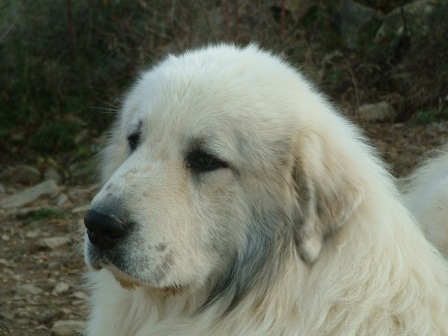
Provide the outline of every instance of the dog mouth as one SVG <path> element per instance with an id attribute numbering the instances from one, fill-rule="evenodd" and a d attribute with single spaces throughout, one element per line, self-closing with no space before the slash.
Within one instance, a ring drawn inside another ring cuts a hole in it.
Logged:
<path id="1" fill-rule="evenodd" d="M 95 271 L 99 271 L 104 269 L 110 272 L 123 289 L 132 290 L 139 286 L 143 285 L 139 280 L 135 279 L 127 274 L 111 263 L 111 262 L 104 258 L 91 258 L 88 263 L 91 268 Z"/>
<path id="2" fill-rule="evenodd" d="M 102 260 L 96 260 L 89 265 L 96 271 L 104 269 L 111 273 L 120 286 L 124 289 L 130 291 L 134 290 L 139 287 L 147 288 L 156 291 L 160 293 L 166 297 L 170 297 L 180 295 L 186 290 L 186 287 L 181 285 L 177 285 L 162 287 L 155 287 L 147 284 L 139 280 L 132 277 L 115 266 L 110 262 L 104 259 Z"/>
<path id="3" fill-rule="evenodd" d="M 115 279 L 120 285 L 124 289 L 129 291 L 134 290 L 138 287 L 150 288 L 159 292 L 166 297 L 170 297 L 180 295 L 184 292 L 185 288 L 183 286 L 177 285 L 166 287 L 155 288 L 147 285 L 136 279 L 131 277 L 114 266 L 112 265 L 108 265 L 104 267 L 104 268 L 111 272 Z"/>

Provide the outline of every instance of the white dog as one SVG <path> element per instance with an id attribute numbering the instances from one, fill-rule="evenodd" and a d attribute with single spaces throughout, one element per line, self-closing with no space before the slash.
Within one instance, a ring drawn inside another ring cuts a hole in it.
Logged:
<path id="1" fill-rule="evenodd" d="M 426 160 L 408 179 L 405 189 L 405 199 L 409 209 L 414 213 L 428 239 L 448 258 L 448 149 L 448 145 L 444 150 L 440 151 L 436 157 Z"/>
<path id="2" fill-rule="evenodd" d="M 103 156 L 103 187 L 94 199 L 85 219 L 86 228 L 85 257 L 90 269 L 88 276 L 92 292 L 92 310 L 87 329 L 87 335 L 345 335 L 448 335 L 448 268 L 440 254 L 428 243 L 402 202 L 392 179 L 356 127 L 343 118 L 301 75 L 279 58 L 252 46 L 244 48 L 222 45 L 171 56 L 141 76 L 127 95 Z"/>

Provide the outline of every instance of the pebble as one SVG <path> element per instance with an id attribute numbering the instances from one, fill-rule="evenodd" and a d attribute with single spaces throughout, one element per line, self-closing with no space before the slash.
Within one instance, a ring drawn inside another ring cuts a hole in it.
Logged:
<path id="1" fill-rule="evenodd" d="M 50 331 L 46 326 L 42 325 L 38 325 L 40 326 L 35 327 L 32 331 L 31 335 L 40 336 L 40 335 L 44 336 L 45 335 L 49 335 L 50 333 Z"/>
<path id="2" fill-rule="evenodd" d="M 90 204 L 86 205 L 85 205 L 77 207 L 72 209 L 71 212 L 74 214 L 78 213 L 82 213 L 87 212 L 88 209 L 89 211 L 90 205 Z"/>
<path id="3" fill-rule="evenodd" d="M 73 335 L 79 333 L 83 331 L 85 327 L 85 323 L 81 321 L 75 320 L 61 320 L 55 322 L 52 327 L 51 330 L 55 335 L 63 336 L 68 335 Z"/>
<path id="4" fill-rule="evenodd" d="M 43 293 L 43 290 L 33 284 L 25 284 L 17 287 L 17 294 L 22 295 L 27 295 L 31 294 L 34 295 L 38 295 Z"/>
<path id="5" fill-rule="evenodd" d="M 63 308 L 62 307 L 61 312 L 66 315 L 70 315 L 72 312 L 73 311 L 67 308 Z"/>
<path id="6" fill-rule="evenodd" d="M 392 105 L 385 101 L 373 104 L 367 104 L 363 105 L 359 108 L 358 115 L 360 120 L 367 121 L 392 121 L 396 118 L 397 114 Z"/>
<path id="7" fill-rule="evenodd" d="M 60 315 L 59 311 L 49 310 L 44 310 L 38 310 L 35 312 L 37 316 L 36 315 L 36 319 L 38 322 L 47 324 L 52 321 L 58 319 Z"/>
<path id="8" fill-rule="evenodd" d="M 71 287 L 67 284 L 63 282 L 58 282 L 60 283 L 57 283 L 52 292 L 52 295 L 56 296 L 63 293 L 67 292 L 70 288 Z"/>
<path id="9" fill-rule="evenodd" d="M 40 230 L 31 230 L 33 231 L 28 231 L 25 233 L 25 237 L 27 238 L 31 238 L 32 239 L 36 238 L 41 234 Z"/>
<path id="10" fill-rule="evenodd" d="M 22 281 L 23 276 L 20 274 L 15 274 L 11 276 L 11 280 L 12 279 L 18 282 Z"/>
<path id="11" fill-rule="evenodd" d="M 40 239 L 37 243 L 38 247 L 48 248 L 52 250 L 58 249 L 60 247 L 69 244 L 71 240 L 69 239 L 71 238 L 67 237 L 61 236 L 63 237 L 52 237 Z"/>
<path id="12" fill-rule="evenodd" d="M 57 199 L 56 204 L 59 208 L 60 207 L 67 203 L 68 199 L 69 200 L 68 196 L 64 193 L 63 193 L 59 195 Z"/>
<path id="13" fill-rule="evenodd" d="M 82 300 L 88 300 L 88 295 L 83 292 L 78 291 L 78 292 L 73 293 L 73 295 L 72 296 L 77 299 Z"/>

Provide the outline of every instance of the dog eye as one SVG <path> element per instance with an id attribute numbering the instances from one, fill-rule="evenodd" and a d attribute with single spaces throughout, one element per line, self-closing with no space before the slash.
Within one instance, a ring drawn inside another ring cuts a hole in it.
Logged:
<path id="1" fill-rule="evenodd" d="M 189 153 L 186 159 L 187 167 L 199 172 L 207 172 L 215 170 L 221 168 L 226 168 L 229 166 L 225 162 L 219 159 L 214 155 L 205 152 L 200 150 Z"/>
<path id="2" fill-rule="evenodd" d="M 140 132 L 135 132 L 131 134 L 130 134 L 127 138 L 128 143 L 131 150 L 132 151 L 134 151 L 137 147 L 140 141 Z"/>

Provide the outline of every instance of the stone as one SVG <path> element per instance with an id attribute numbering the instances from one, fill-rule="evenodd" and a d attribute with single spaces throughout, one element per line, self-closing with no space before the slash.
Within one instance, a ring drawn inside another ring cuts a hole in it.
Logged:
<path id="1" fill-rule="evenodd" d="M 61 247 L 70 243 L 70 239 L 71 238 L 62 236 L 63 237 L 52 237 L 40 239 L 36 244 L 40 247 L 47 248 L 53 250 L 55 250 Z"/>
<path id="2" fill-rule="evenodd" d="M 62 177 L 61 176 L 54 167 L 50 167 L 46 169 L 44 173 L 44 180 L 52 180 L 56 182 L 56 183 L 60 183 L 62 181 Z"/>
<path id="3" fill-rule="evenodd" d="M 43 290 L 33 284 L 25 284 L 17 287 L 17 294 L 22 295 L 38 295 L 43 293 Z"/>
<path id="4" fill-rule="evenodd" d="M 84 213 L 88 211 L 90 207 L 90 204 L 85 205 L 79 206 L 77 207 L 72 209 L 71 211 L 73 214 Z"/>
<path id="5" fill-rule="evenodd" d="M 73 297 L 79 300 L 83 300 L 87 301 L 89 297 L 88 296 L 88 295 L 83 292 L 78 291 L 78 292 L 73 293 Z"/>
<path id="6" fill-rule="evenodd" d="M 10 196 L 3 198 L 0 202 L 0 207 L 5 208 L 16 208 L 21 207 L 34 201 L 42 196 L 49 195 L 57 195 L 60 189 L 54 180 L 47 180 L 29 188 L 27 188 Z"/>
<path id="7" fill-rule="evenodd" d="M 382 24 L 375 35 L 374 42 L 378 44 L 383 44 L 390 43 L 405 33 L 405 25 L 411 25 L 407 28 L 413 31 L 420 31 L 424 28 L 428 15 L 434 11 L 441 2 L 437 0 L 418 0 L 402 6 L 399 6 L 387 14 Z"/>
<path id="8" fill-rule="evenodd" d="M 53 334 L 61 336 L 70 335 L 74 335 L 82 333 L 85 327 L 85 323 L 83 321 L 73 320 L 61 320 L 55 322 L 52 327 L 51 330 Z"/>
<path id="9" fill-rule="evenodd" d="M 67 284 L 63 282 L 58 282 L 60 283 L 57 283 L 52 292 L 52 295 L 56 296 L 60 294 L 66 293 L 70 288 L 71 287 Z"/>
<path id="10" fill-rule="evenodd" d="M 63 193 L 59 195 L 56 201 L 56 203 L 57 207 L 61 207 L 67 203 L 69 199 L 67 195 L 68 194 Z"/>
<path id="11" fill-rule="evenodd" d="M 15 280 L 17 282 L 21 282 L 23 278 L 24 277 L 20 274 L 13 274 L 12 276 L 11 274 L 11 279 Z"/>
<path id="12" fill-rule="evenodd" d="M 69 309 L 64 307 L 64 308 L 61 309 L 61 311 L 64 315 L 68 315 L 72 314 L 72 310 Z"/>
<path id="13" fill-rule="evenodd" d="M 40 171 L 36 168 L 31 166 L 25 165 L 19 165 L 13 168 L 7 175 L 8 182 L 17 183 L 21 183 L 31 185 L 35 184 L 41 181 L 41 175 Z"/>
<path id="14" fill-rule="evenodd" d="M 341 0 L 328 3 L 332 11 L 338 19 L 339 30 L 344 41 L 350 49 L 354 49 L 360 46 L 369 43 L 374 37 L 383 20 L 383 16 L 379 13 L 370 8 L 351 0 Z"/>
<path id="15" fill-rule="evenodd" d="M 396 118 L 397 114 L 393 107 L 387 102 L 383 101 L 378 103 L 372 104 L 367 104 L 363 105 L 359 108 L 358 115 L 360 120 L 365 121 L 392 121 Z"/>
<path id="16" fill-rule="evenodd" d="M 38 237 L 40 234 L 41 236 L 41 231 L 39 230 L 30 230 L 32 231 L 28 231 L 25 233 L 25 237 L 30 239 L 34 239 Z"/>
<path id="17" fill-rule="evenodd" d="M 46 310 L 38 310 L 36 313 L 36 319 L 38 322 L 48 324 L 54 320 L 60 318 L 60 313 L 61 312 L 50 309 Z"/>
<path id="18" fill-rule="evenodd" d="M 32 328 L 31 335 L 36 336 L 46 336 L 50 334 L 50 331 L 46 326 L 42 325 L 38 325 L 38 326 L 33 329 Z"/>

